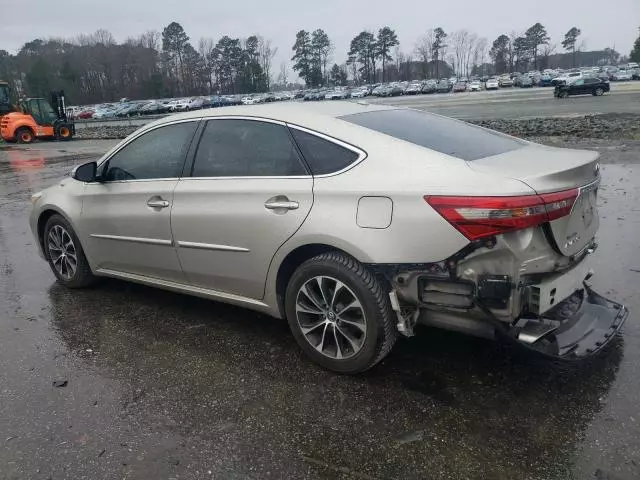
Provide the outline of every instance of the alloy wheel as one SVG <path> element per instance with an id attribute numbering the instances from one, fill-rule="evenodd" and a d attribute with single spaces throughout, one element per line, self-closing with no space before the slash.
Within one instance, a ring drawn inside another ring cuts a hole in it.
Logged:
<path id="1" fill-rule="evenodd" d="M 49 232 L 47 242 L 48 249 L 52 264 L 60 276 L 66 280 L 71 280 L 75 275 L 78 263 L 76 247 L 71 236 L 63 226 L 59 225 L 54 225 Z"/>
<path id="2" fill-rule="evenodd" d="M 352 357 L 358 353 L 364 344 L 367 331 L 365 314 L 362 304 L 353 291 L 342 282 L 330 276 L 316 276 L 305 282 L 300 288 L 296 297 L 296 315 L 299 328 L 307 342 L 316 350 L 323 355 L 333 359 L 343 360 Z"/>

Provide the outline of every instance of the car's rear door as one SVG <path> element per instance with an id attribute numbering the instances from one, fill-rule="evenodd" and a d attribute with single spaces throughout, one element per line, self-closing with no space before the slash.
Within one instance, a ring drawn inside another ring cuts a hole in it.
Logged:
<path id="1" fill-rule="evenodd" d="M 188 148 L 197 128 L 198 120 L 179 122 L 154 128 L 134 138 L 100 165 L 100 181 L 86 185 L 83 201 L 80 228 L 84 246 L 92 260 L 99 269 L 181 282 L 185 281 L 175 250 L 171 233 L 170 216 L 175 188 L 182 171 Z"/>
<path id="2" fill-rule="evenodd" d="M 266 120 L 228 117 L 209 120 L 204 128 L 190 167 L 190 175 L 182 178 L 175 189 L 171 219 L 172 231 L 181 265 L 188 280 L 192 285 L 256 299 L 263 298 L 265 282 L 270 263 L 277 249 L 298 230 L 312 207 L 313 199 L 313 179 L 307 170 L 287 128 L 283 123 Z"/>

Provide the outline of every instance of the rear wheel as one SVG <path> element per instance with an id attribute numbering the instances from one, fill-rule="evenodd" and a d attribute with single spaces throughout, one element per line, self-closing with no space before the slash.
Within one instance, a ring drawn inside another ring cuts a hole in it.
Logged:
<path id="1" fill-rule="evenodd" d="M 54 274 L 60 283 L 71 288 L 86 288 L 96 282 L 96 278 L 92 273 L 88 262 L 78 239 L 73 229 L 67 220 L 60 215 L 54 214 L 47 220 L 42 238 L 45 255 Z"/>
<path id="2" fill-rule="evenodd" d="M 26 127 L 22 127 L 16 130 L 16 142 L 23 144 L 28 144 L 32 143 L 35 139 L 34 133 L 30 128 Z"/>
<path id="3" fill-rule="evenodd" d="M 568 92 L 564 91 L 561 91 L 559 94 L 559 98 L 567 98 L 568 96 Z"/>
<path id="4" fill-rule="evenodd" d="M 600 87 L 595 89 L 594 94 L 596 96 L 602 96 L 604 94 L 604 90 Z"/>
<path id="5" fill-rule="evenodd" d="M 285 302 L 287 318 L 294 337 L 300 346 L 312 360 L 324 367 L 337 372 L 351 374 L 367 370 L 384 358 L 390 351 L 397 338 L 393 317 L 386 291 L 373 274 L 353 258 L 338 252 L 330 252 L 313 258 L 302 264 L 294 273 L 287 287 Z"/>

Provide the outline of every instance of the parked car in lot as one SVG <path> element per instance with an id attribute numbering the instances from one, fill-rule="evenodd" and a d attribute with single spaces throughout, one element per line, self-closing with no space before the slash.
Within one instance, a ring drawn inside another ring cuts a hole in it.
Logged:
<path id="1" fill-rule="evenodd" d="M 514 83 L 511 77 L 507 75 L 499 77 L 499 85 L 501 88 L 508 87 L 512 87 Z"/>
<path id="2" fill-rule="evenodd" d="M 158 101 L 152 101 L 143 106 L 139 111 L 141 115 L 161 114 L 166 113 L 171 110 L 169 110 L 169 105 Z"/>
<path id="3" fill-rule="evenodd" d="M 427 80 L 422 86 L 421 91 L 422 93 L 427 94 L 431 94 L 437 92 L 438 88 L 438 82 L 434 80 Z M 448 90 L 449 86 L 447 81 L 445 80 L 443 85 L 446 86 L 448 92 Z"/>
<path id="4" fill-rule="evenodd" d="M 628 81 L 632 80 L 632 73 L 628 71 L 624 70 L 619 70 L 614 73 L 610 77 L 612 81 Z"/>
<path id="5" fill-rule="evenodd" d="M 527 75 L 523 75 L 519 77 L 518 76 L 517 85 L 521 88 L 529 88 L 533 87 L 533 80 Z"/>
<path id="6" fill-rule="evenodd" d="M 336 89 L 331 91 L 330 91 L 325 94 L 325 99 L 328 100 L 337 100 L 346 99 L 347 97 L 347 90 Z"/>
<path id="7" fill-rule="evenodd" d="M 93 108 L 84 108 L 86 109 L 82 109 L 76 114 L 75 118 L 82 119 L 87 120 L 85 119 L 90 119 L 92 118 L 95 111 Z"/>
<path id="8" fill-rule="evenodd" d="M 453 87 L 453 85 L 449 83 L 449 81 L 445 79 L 443 79 L 438 82 L 436 90 L 437 93 L 447 93 L 451 91 Z"/>
<path id="9" fill-rule="evenodd" d="M 610 92 L 610 86 L 609 82 L 597 77 L 588 77 L 584 78 L 577 78 L 572 81 L 558 85 L 554 88 L 554 96 L 557 98 L 565 98 L 574 95 L 579 95 L 590 94 L 594 96 L 601 96 L 606 92 Z"/>
<path id="10" fill-rule="evenodd" d="M 499 83 L 498 79 L 494 78 L 490 78 L 486 81 L 485 85 L 485 89 L 488 90 L 495 90 L 499 89 Z"/>
<path id="11" fill-rule="evenodd" d="M 111 118 L 116 117 L 116 111 L 114 108 L 106 107 L 104 108 L 99 108 L 94 111 L 92 118 L 96 119 L 100 119 Z"/>
<path id="12" fill-rule="evenodd" d="M 547 87 L 552 86 L 552 82 L 553 78 L 551 75 L 547 74 L 543 74 L 540 78 L 538 84 L 538 86 L 543 87 Z"/>
<path id="13" fill-rule="evenodd" d="M 352 90 L 351 94 L 351 98 L 362 98 L 366 97 L 369 93 L 368 89 L 365 87 L 361 87 L 356 89 Z"/>
<path id="14" fill-rule="evenodd" d="M 378 96 L 385 97 L 389 97 L 398 96 L 403 94 L 403 88 L 399 85 L 388 85 L 381 87 L 381 88 L 378 93 Z"/>
<path id="15" fill-rule="evenodd" d="M 467 89 L 467 84 L 464 82 L 457 82 L 453 87 L 453 91 L 454 93 L 465 92 Z"/>
<path id="16" fill-rule="evenodd" d="M 422 93 L 422 83 L 420 82 L 414 82 L 410 84 L 409 84 L 404 91 L 405 96 L 406 95 L 414 95 Z"/>
<path id="17" fill-rule="evenodd" d="M 615 336 L 629 313 L 623 306 L 600 296 L 584 283 L 593 273 L 587 259 L 595 249 L 598 226 L 597 197 L 599 181 L 598 153 L 541 146 L 448 118 L 413 110 L 338 101 L 322 105 L 278 104 L 209 110 L 173 115 L 143 127 L 98 160 L 78 167 L 59 184 L 33 195 L 30 225 L 36 244 L 60 284 L 76 289 L 94 284 L 97 277 L 112 277 L 243 306 L 287 320 L 296 341 L 312 360 L 339 373 L 358 373 L 373 366 L 388 354 L 399 334 L 412 335 L 417 322 L 491 338 L 546 356 L 574 361 L 598 353 Z"/>
<path id="18" fill-rule="evenodd" d="M 576 71 L 572 72 L 566 72 L 554 78 L 553 78 L 551 82 L 552 86 L 555 86 L 562 83 L 565 83 L 573 79 L 582 77 L 582 72 Z"/>
<path id="19" fill-rule="evenodd" d="M 482 89 L 482 85 L 480 81 L 479 80 L 475 80 L 470 83 L 468 88 L 470 92 L 477 91 L 481 91 Z"/>

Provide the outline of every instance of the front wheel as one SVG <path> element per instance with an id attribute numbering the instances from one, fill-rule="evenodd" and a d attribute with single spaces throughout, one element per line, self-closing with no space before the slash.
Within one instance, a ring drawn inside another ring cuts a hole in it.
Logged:
<path id="1" fill-rule="evenodd" d="M 604 90 L 601 88 L 596 88 L 594 92 L 594 95 L 597 96 L 602 96 L 604 94 Z"/>
<path id="2" fill-rule="evenodd" d="M 96 278 L 92 273 L 88 262 L 78 239 L 73 229 L 67 220 L 60 215 L 54 214 L 47 220 L 44 230 L 42 241 L 45 254 L 51 268 L 58 281 L 69 288 L 83 288 L 95 284 Z"/>
<path id="3" fill-rule="evenodd" d="M 389 353 L 397 338 L 392 312 L 386 290 L 371 272 L 353 258 L 339 252 L 330 252 L 315 257 L 302 264 L 294 273 L 287 287 L 285 299 L 286 312 L 289 325 L 298 344 L 313 361 L 328 369 L 341 373 L 352 374 L 364 371 L 372 367 Z"/>
<path id="4" fill-rule="evenodd" d="M 61 124 L 56 127 L 56 138 L 61 141 L 68 141 L 72 139 L 73 134 L 71 126 L 69 124 L 63 123 L 65 124 Z"/>

